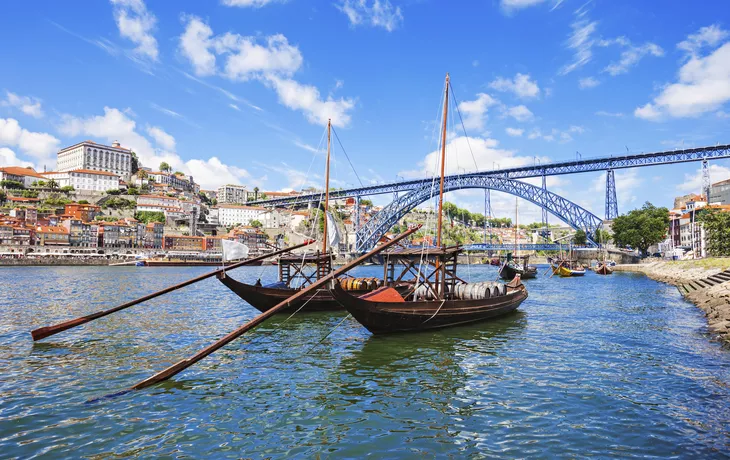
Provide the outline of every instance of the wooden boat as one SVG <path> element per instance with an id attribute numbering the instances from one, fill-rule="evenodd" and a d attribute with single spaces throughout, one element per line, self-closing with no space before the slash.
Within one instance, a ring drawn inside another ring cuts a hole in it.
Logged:
<path id="1" fill-rule="evenodd" d="M 199 260 L 164 259 L 147 259 L 142 261 L 138 261 L 138 266 L 161 267 L 173 267 L 196 266 L 230 266 L 236 262 L 228 261 L 224 263 L 221 261 L 206 260 L 208 261 Z M 264 261 L 256 261 L 248 266 L 261 266 Z"/>
<path id="2" fill-rule="evenodd" d="M 334 296 L 356 320 L 374 334 L 417 331 L 453 326 L 491 319 L 513 312 L 528 296 L 527 291 L 518 276 L 507 284 L 493 282 L 481 283 L 456 283 L 457 279 L 450 268 L 441 271 L 443 285 L 448 286 L 443 292 L 447 295 L 436 297 L 440 292 L 433 290 L 433 283 L 419 284 L 417 288 L 405 292 L 386 286 L 369 293 L 358 296 L 344 290 L 340 284 L 335 284 L 332 290 Z M 411 268 L 417 267 L 423 250 L 419 248 L 388 252 L 389 272 L 393 274 L 395 265 L 404 263 Z M 458 246 L 448 248 L 429 248 L 423 257 L 432 257 L 439 261 L 435 264 L 441 267 L 455 267 L 456 257 L 461 250 Z M 429 280 L 438 268 L 430 275 L 424 275 L 421 280 Z"/>
<path id="3" fill-rule="evenodd" d="M 219 281 L 248 303 L 261 312 L 265 312 L 310 285 L 331 273 L 333 256 L 328 250 L 327 218 L 325 216 L 321 252 L 303 255 L 291 254 L 280 257 L 277 262 L 278 268 L 279 282 L 263 286 L 259 280 L 253 285 L 241 282 L 233 278 L 226 272 L 219 273 L 217 277 Z M 323 288 L 295 302 L 281 312 L 297 311 L 301 306 L 303 311 L 329 311 L 342 310 L 342 306 L 332 295 L 328 289 Z M 329 180 L 331 133 L 331 122 L 327 124 L 327 137 L 328 141 L 325 180 L 325 213 L 329 208 Z M 351 283 L 347 286 L 353 286 L 353 293 L 360 294 L 367 293 L 383 284 L 368 284 L 363 289 Z"/>
<path id="4" fill-rule="evenodd" d="M 613 269 L 607 264 L 604 262 L 605 263 L 600 263 L 595 267 L 595 271 L 597 274 L 604 275 L 609 275 L 613 273 Z"/>
<path id="5" fill-rule="evenodd" d="M 554 260 L 551 266 L 553 273 L 563 277 L 584 276 L 586 271 L 577 261 L 573 260 Z"/>
<path id="6" fill-rule="evenodd" d="M 336 284 L 332 288 L 333 295 L 348 311 L 352 316 L 374 334 L 395 332 L 418 331 L 459 325 L 496 318 L 514 311 L 527 297 L 527 292 L 518 275 L 508 284 L 494 282 L 466 283 L 456 275 L 458 254 L 463 250 L 458 246 L 445 247 L 442 243 L 444 179 L 446 154 L 446 139 L 450 84 L 448 73 L 446 77 L 441 145 L 441 168 L 437 217 L 437 247 L 406 248 L 394 249 L 382 253 L 387 262 L 384 268 L 384 287 L 362 296 L 351 295 Z M 409 277 L 413 289 L 404 294 L 391 287 Z M 403 269 L 396 278 L 396 267 Z"/>
<path id="7" fill-rule="evenodd" d="M 521 279 L 527 279 L 536 278 L 538 271 L 536 267 L 529 265 L 529 255 L 512 257 L 508 255 L 501 265 L 499 274 L 501 278 L 508 281 L 514 279 L 518 274 Z"/>

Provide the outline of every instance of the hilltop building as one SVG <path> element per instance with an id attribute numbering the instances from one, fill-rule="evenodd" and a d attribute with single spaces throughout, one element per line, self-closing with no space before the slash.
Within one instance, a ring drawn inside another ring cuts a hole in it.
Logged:
<path id="1" fill-rule="evenodd" d="M 104 191 L 112 189 L 118 189 L 120 185 L 120 178 L 116 173 L 87 169 L 79 169 L 67 171 L 58 171 L 42 173 L 45 180 L 54 180 L 59 187 L 69 186 L 73 186 L 75 190 L 84 191 Z"/>
<path id="2" fill-rule="evenodd" d="M 714 204 L 726 205 L 730 204 L 730 179 L 726 179 L 726 180 L 715 183 L 711 185 L 710 192 L 710 198 L 709 203 Z"/>
<path id="3" fill-rule="evenodd" d="M 128 181 L 132 173 L 132 150 L 121 147 L 118 141 L 113 142 L 111 147 L 88 140 L 63 149 L 58 152 L 57 157 L 57 171 L 64 172 L 82 170 L 91 170 L 112 173 L 122 178 L 123 180 Z"/>
<path id="4" fill-rule="evenodd" d="M 249 197 L 253 199 L 255 194 L 254 192 L 249 192 L 246 186 L 227 184 L 219 187 L 217 193 L 217 199 L 219 203 L 238 204 L 243 204 L 247 202 Z"/>

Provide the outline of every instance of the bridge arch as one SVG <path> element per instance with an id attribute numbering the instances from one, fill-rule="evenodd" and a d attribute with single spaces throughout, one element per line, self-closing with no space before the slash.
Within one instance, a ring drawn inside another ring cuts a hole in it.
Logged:
<path id="1" fill-rule="evenodd" d="M 595 231 L 602 226 L 602 220 L 587 210 L 568 200 L 543 188 L 532 185 L 528 183 L 507 178 L 486 175 L 448 176 L 444 182 L 444 192 L 465 189 L 481 188 L 503 192 L 517 196 L 545 208 L 551 213 L 576 230 L 584 230 L 588 238 L 589 244 L 595 245 L 593 238 Z M 357 231 L 357 251 L 364 252 L 372 248 L 383 235 L 404 216 L 418 205 L 439 194 L 439 183 L 435 181 L 429 181 L 396 199 L 379 212 Z"/>

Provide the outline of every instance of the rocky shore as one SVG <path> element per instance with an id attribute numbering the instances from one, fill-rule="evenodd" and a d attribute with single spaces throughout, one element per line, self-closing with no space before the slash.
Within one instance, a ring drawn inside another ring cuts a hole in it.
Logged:
<path id="1" fill-rule="evenodd" d="M 624 265 L 616 265 L 616 271 L 623 271 L 643 273 L 653 279 L 677 286 L 686 299 L 692 302 L 704 311 L 707 318 L 709 330 L 726 344 L 730 344 L 730 281 L 726 281 L 722 277 L 724 271 L 730 269 L 730 258 L 717 258 L 692 261 L 657 262 L 646 264 Z"/>

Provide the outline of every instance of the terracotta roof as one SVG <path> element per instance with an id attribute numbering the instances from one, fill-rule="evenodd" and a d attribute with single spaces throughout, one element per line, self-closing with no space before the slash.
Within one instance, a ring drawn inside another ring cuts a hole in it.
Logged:
<path id="1" fill-rule="evenodd" d="M 35 198 L 28 198 L 20 197 L 8 196 L 7 199 L 14 202 L 39 202 L 40 200 L 41 199 Z"/>
<path id="2" fill-rule="evenodd" d="M 28 167 L 13 166 L 9 166 L 0 168 L 0 170 L 9 174 L 21 176 L 27 176 L 34 177 L 42 179 L 46 178 L 32 168 Z"/>
<path id="3" fill-rule="evenodd" d="M 230 209 L 244 209 L 257 210 L 266 211 L 266 208 L 262 207 L 251 206 L 241 205 L 223 204 L 219 204 L 218 207 L 219 209 L 223 208 Z"/>
<path id="4" fill-rule="evenodd" d="M 51 226 L 38 226 L 36 230 L 39 232 L 52 233 L 60 233 L 65 234 L 69 233 L 67 229 L 65 227 Z"/>

